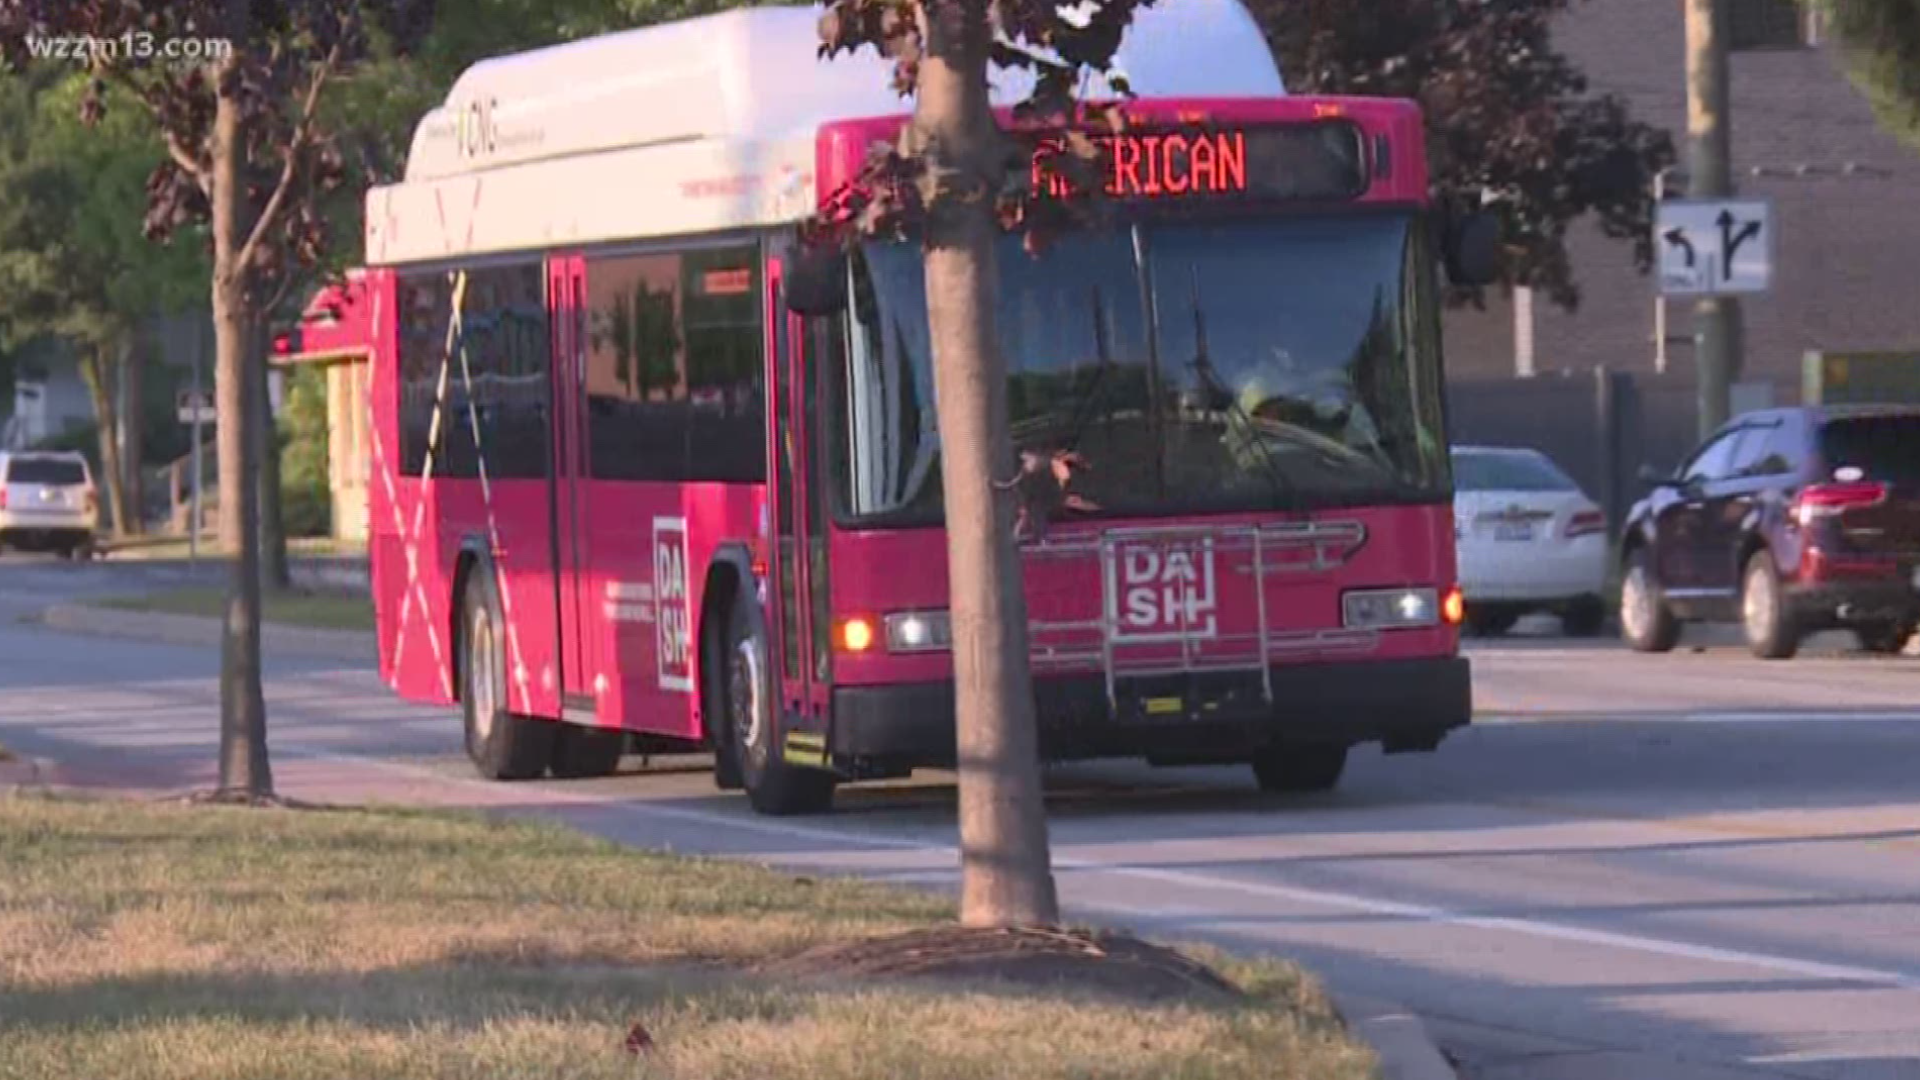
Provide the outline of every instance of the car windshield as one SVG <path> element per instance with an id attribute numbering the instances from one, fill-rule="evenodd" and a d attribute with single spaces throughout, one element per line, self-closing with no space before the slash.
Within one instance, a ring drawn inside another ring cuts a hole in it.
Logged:
<path id="1" fill-rule="evenodd" d="M 1035 257 L 1013 236 L 1000 241 L 997 324 L 1008 371 L 1008 409 L 1014 443 L 1023 451 L 1078 453 L 1088 466 L 1073 483 L 1087 516 L 1158 515 L 1443 498 L 1449 475 L 1442 436 L 1440 366 L 1432 261 L 1416 216 L 1371 214 L 1333 217 L 1164 223 L 1073 234 Z M 922 254 L 915 243 L 870 244 L 855 261 L 849 348 L 831 368 L 833 493 L 841 516 L 872 524 L 937 522 L 941 511 L 939 456 Z"/>
<path id="2" fill-rule="evenodd" d="M 21 457 L 10 460 L 6 479 L 8 483 L 52 485 L 57 486 L 83 485 L 87 482 L 83 465 L 77 460 L 55 458 Z"/>
<path id="3" fill-rule="evenodd" d="M 1859 468 L 1867 478 L 1908 486 L 1920 486 L 1920 415 L 1896 415 L 1852 418 L 1829 421 L 1821 431 L 1822 457 L 1828 469 Z"/>
<path id="4" fill-rule="evenodd" d="M 1457 491 L 1497 491 L 1560 492 L 1577 490 L 1577 484 L 1543 456 L 1525 453 L 1457 451 L 1452 456 L 1454 483 Z"/>

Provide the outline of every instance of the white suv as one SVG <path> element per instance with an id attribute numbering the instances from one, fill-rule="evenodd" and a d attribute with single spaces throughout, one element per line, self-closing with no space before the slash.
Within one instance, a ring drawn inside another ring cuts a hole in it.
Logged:
<path id="1" fill-rule="evenodd" d="M 0 453 L 0 547 L 12 546 L 24 550 L 58 551 L 71 560 L 91 553 L 98 524 L 98 498 L 86 459 L 77 453 Z"/>

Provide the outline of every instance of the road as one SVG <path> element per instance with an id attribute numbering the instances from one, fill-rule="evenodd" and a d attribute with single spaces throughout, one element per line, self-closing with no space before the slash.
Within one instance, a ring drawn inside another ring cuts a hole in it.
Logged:
<path id="1" fill-rule="evenodd" d="M 1920 1080 L 1920 659 L 1850 656 L 1822 642 L 1795 662 L 1761 663 L 1725 646 L 1644 658 L 1609 645 L 1540 640 L 1502 642 L 1472 650 L 1483 720 L 1430 756 L 1359 755 L 1337 794 L 1285 801 L 1258 796 L 1244 771 L 1087 766 L 1056 770 L 1050 780 L 1051 831 L 1061 891 L 1073 914 L 1176 940 L 1205 940 L 1299 957 L 1343 991 L 1400 1001 L 1422 1014 L 1473 1080 L 1688 1080 L 1781 1077 Z M 625 841 L 943 886 L 953 883 L 954 793 L 948 777 L 846 791 L 834 816 L 803 820 L 754 818 L 739 798 L 715 793 L 699 759 L 629 760 L 626 774 L 603 781 L 490 786 L 470 777 L 451 714 L 398 704 L 367 669 L 272 657 L 268 682 L 276 776 L 284 794 L 321 801 L 385 801 L 487 807 L 556 817 Z M 206 650 L 57 635 L 13 617 L 66 594 L 126 589 L 129 570 L 0 563 L 0 739 L 19 752 L 66 760 L 78 779 L 178 789 L 210 783 L 216 715 L 215 658 Z"/>

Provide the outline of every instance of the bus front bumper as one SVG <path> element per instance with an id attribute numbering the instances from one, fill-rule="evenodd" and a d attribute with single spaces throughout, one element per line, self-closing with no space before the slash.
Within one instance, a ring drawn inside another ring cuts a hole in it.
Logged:
<path id="1" fill-rule="evenodd" d="M 1054 760 L 1137 756 L 1171 765 L 1241 761 L 1274 742 L 1381 743 L 1387 752 L 1432 750 L 1450 730 L 1469 724 L 1472 709 L 1469 664 L 1463 656 L 1271 667 L 1272 705 L 1268 705 L 1257 673 L 1196 674 L 1146 679 L 1122 679 L 1116 686 L 1117 709 L 1109 704 L 1106 681 L 1100 674 L 1034 679 L 1043 759 Z M 836 763 L 863 769 L 951 766 L 955 756 L 955 712 L 953 684 L 944 682 L 834 688 L 829 751 Z"/>

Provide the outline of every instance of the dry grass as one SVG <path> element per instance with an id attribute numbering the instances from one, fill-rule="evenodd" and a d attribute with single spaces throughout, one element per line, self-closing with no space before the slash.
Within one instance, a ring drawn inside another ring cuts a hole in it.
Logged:
<path id="1" fill-rule="evenodd" d="M 325 629 L 371 631 L 375 628 L 371 600 L 365 596 L 293 591 L 262 593 L 263 617 L 265 622 Z M 143 596 L 108 598 L 93 602 L 114 609 L 220 618 L 224 615 L 226 603 L 225 589 L 210 587 L 188 587 Z"/>
<path id="2" fill-rule="evenodd" d="M 743 975 L 736 965 L 823 943 L 929 925 L 950 916 L 942 900 L 838 878 L 810 881 L 738 864 L 638 853 L 556 829 L 443 815 L 347 811 L 311 812 L 91 803 L 16 796 L 0 809 L 0 1078 L 187 1078 L 538 1077 L 863 1078 L 1242 1077 L 1354 1080 L 1373 1075 L 1372 1055 L 1347 1040 L 1318 991 L 1289 966 L 1205 957 L 1252 994 L 1252 1004 L 1153 1006 L 991 987 L 787 982 Z M 637 1023 L 655 1044 L 635 1057 L 622 1047 Z"/>

